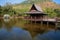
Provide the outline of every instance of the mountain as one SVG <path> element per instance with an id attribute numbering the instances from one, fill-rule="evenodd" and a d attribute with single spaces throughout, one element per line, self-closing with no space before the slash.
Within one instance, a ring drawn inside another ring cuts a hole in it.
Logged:
<path id="1" fill-rule="evenodd" d="M 13 8 L 18 11 L 20 12 L 21 10 L 21 12 L 25 11 L 29 11 L 27 10 L 30 9 L 31 5 L 34 3 L 38 5 L 38 6 L 42 6 L 40 7 L 44 9 L 45 8 L 56 8 L 60 7 L 60 6 L 59 6 L 51 0 L 27 0 L 19 4 L 14 5 Z"/>
<path id="2" fill-rule="evenodd" d="M 52 0 L 27 0 L 21 3 L 22 4 L 27 4 L 38 3 L 46 2 L 47 1 L 52 2 Z"/>

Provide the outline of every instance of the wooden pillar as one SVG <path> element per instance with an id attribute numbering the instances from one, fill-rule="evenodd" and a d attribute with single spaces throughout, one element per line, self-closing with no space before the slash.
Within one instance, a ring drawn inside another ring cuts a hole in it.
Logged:
<path id="1" fill-rule="evenodd" d="M 43 21 L 41 21 L 41 28 L 43 24 Z"/>
<path id="2" fill-rule="evenodd" d="M 47 14 L 47 31 L 48 29 L 49 23 L 48 16 Z"/>
<path id="3" fill-rule="evenodd" d="M 48 17 L 47 15 L 47 17 L 47 29 L 49 24 Z"/>
<path id="4" fill-rule="evenodd" d="M 43 17 L 42 15 L 41 22 L 41 28 L 43 24 Z"/>
<path id="5" fill-rule="evenodd" d="M 26 20 L 27 25 L 28 24 L 28 20 Z M 27 19 L 29 18 L 27 17 L 26 17 Z"/>
<path id="6" fill-rule="evenodd" d="M 48 29 L 49 22 L 47 22 L 47 27 Z"/>
<path id="7" fill-rule="evenodd" d="M 35 25 L 36 23 L 36 15 L 35 17 Z"/>
<path id="8" fill-rule="evenodd" d="M 58 26 L 57 20 L 57 16 L 56 18 L 55 21 L 56 19 L 55 26 L 55 32 L 57 29 L 57 24 Z"/>
<path id="9" fill-rule="evenodd" d="M 57 27 L 57 21 L 55 24 L 55 27 Z"/>
<path id="10" fill-rule="evenodd" d="M 31 25 L 32 23 L 32 15 L 31 17 Z"/>
<path id="11" fill-rule="evenodd" d="M 57 26 L 58 24 L 56 20 L 55 27 L 55 32 L 57 30 Z"/>
<path id="12" fill-rule="evenodd" d="M 31 15 L 31 33 L 32 31 L 33 26 L 32 21 L 33 17 Z"/>

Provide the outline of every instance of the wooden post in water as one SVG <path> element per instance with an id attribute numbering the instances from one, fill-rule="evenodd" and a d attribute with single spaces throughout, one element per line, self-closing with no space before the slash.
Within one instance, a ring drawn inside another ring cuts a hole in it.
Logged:
<path id="1" fill-rule="evenodd" d="M 36 23 L 36 15 L 35 17 L 35 25 Z"/>
<path id="2" fill-rule="evenodd" d="M 27 20 L 26 19 L 26 24 L 28 24 Z M 28 17 L 25 18 L 28 19 Z"/>
<path id="3" fill-rule="evenodd" d="M 57 18 L 54 20 L 56 20 L 55 25 L 55 32 L 57 29 Z"/>
<path id="4" fill-rule="evenodd" d="M 43 21 L 41 21 L 41 28 L 43 24 Z"/>
<path id="5" fill-rule="evenodd" d="M 41 28 L 43 24 L 43 17 L 42 15 L 41 22 Z"/>
<path id="6" fill-rule="evenodd" d="M 27 16 L 24 16 L 25 20 L 24 20 L 26 23 L 27 25 Z"/>
<path id="7" fill-rule="evenodd" d="M 49 22 L 47 20 L 47 27 L 48 29 Z"/>
<path id="8" fill-rule="evenodd" d="M 32 31 L 32 18 L 33 20 L 32 15 L 30 20 L 31 22 L 31 33 Z"/>
<path id="9" fill-rule="evenodd" d="M 47 31 L 48 29 L 49 23 L 48 16 L 47 14 Z"/>
<path id="10" fill-rule="evenodd" d="M 55 22 L 55 33 L 57 29 L 57 22 Z"/>
<path id="11" fill-rule="evenodd" d="M 31 17 L 31 25 L 32 23 L 32 15 Z"/>
<path id="12" fill-rule="evenodd" d="M 47 29 L 49 24 L 48 17 L 47 15 L 47 17 Z"/>

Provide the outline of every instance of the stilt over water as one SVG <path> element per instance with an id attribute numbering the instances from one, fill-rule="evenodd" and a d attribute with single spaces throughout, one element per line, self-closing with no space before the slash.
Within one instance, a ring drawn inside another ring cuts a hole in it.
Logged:
<path id="1" fill-rule="evenodd" d="M 56 24 L 55 25 L 56 28 L 57 26 L 60 21 L 59 19 L 59 21 L 55 18 L 49 18 L 47 13 L 46 15 L 41 8 L 41 7 L 36 6 L 38 5 L 33 4 L 30 10 L 28 11 L 30 12 L 26 12 L 27 16 L 24 17 L 24 19 L 35 23 L 36 25 L 37 22 L 41 22 L 41 27 L 43 24 L 43 22 L 46 22 L 47 26 L 47 28 L 50 23 L 52 24 Z M 57 21 L 56 22 L 56 20 L 57 20 Z"/>

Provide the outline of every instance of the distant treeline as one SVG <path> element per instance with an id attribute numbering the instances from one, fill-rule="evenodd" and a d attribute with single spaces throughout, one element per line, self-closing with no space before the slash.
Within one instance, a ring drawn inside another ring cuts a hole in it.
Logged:
<path id="1" fill-rule="evenodd" d="M 7 14 L 11 15 L 16 14 L 16 12 L 13 8 L 12 5 L 8 4 L 7 4 L 3 6 L 0 6 L 0 16 L 4 16 L 2 15 Z"/>
<path id="2" fill-rule="evenodd" d="M 16 5 L 16 7 L 10 4 L 6 4 L 5 6 L 0 6 L 0 16 L 3 16 L 4 14 L 14 15 L 14 14 L 18 14 L 21 13 L 22 16 L 26 15 L 24 14 L 24 12 L 27 12 L 29 10 L 29 6 L 31 6 L 31 4 L 25 4 L 25 5 L 23 5 L 22 4 L 19 6 Z M 44 13 L 47 13 L 49 17 L 56 17 L 57 16 L 57 17 L 60 17 L 60 9 L 57 8 L 48 8 L 47 6 L 46 8 L 43 8 Z M 16 8 L 17 7 L 17 8 Z"/>

